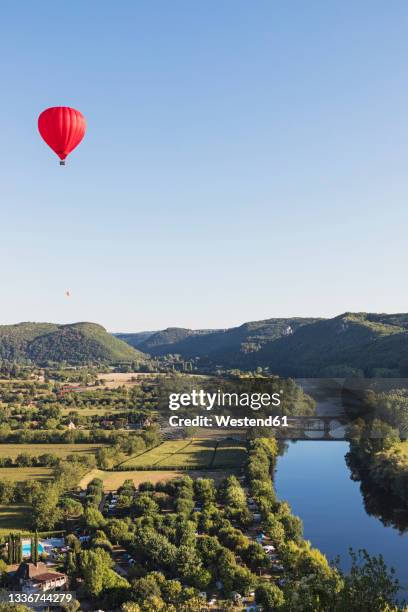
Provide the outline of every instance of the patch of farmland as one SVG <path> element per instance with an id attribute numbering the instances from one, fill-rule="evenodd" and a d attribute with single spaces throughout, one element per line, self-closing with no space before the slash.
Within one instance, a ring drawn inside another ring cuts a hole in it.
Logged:
<path id="1" fill-rule="evenodd" d="M 214 454 L 214 450 L 216 446 L 216 441 L 212 440 L 192 440 L 190 444 L 184 448 L 179 450 L 176 454 L 168 458 L 162 460 L 157 464 L 161 467 L 167 465 L 175 468 L 202 467 L 204 468 L 209 467 L 213 459 Z"/>
<path id="2" fill-rule="evenodd" d="M 0 505 L 0 537 L 7 535 L 11 532 L 22 532 L 29 531 L 31 526 L 32 511 L 30 507 L 22 504 L 9 504 L 7 505 Z"/>
<path id="3" fill-rule="evenodd" d="M 127 468 L 132 469 L 183 469 L 212 468 L 217 469 L 238 467 L 242 465 L 246 457 L 246 446 L 244 442 L 240 442 L 229 439 L 218 441 L 214 439 L 193 439 L 191 440 L 181 440 L 167 441 L 156 447 L 133 457 L 120 464 L 121 469 Z"/>
<path id="4" fill-rule="evenodd" d="M 167 441 L 154 448 L 133 457 L 125 461 L 119 465 L 131 468 L 154 466 L 163 462 L 168 462 L 172 461 L 176 454 L 190 445 L 192 441 L 180 440 L 175 440 L 173 441 Z"/>
<path id="5" fill-rule="evenodd" d="M 82 443 L 74 444 L 51 444 L 0 444 L 0 457 L 10 457 L 14 459 L 22 453 L 26 453 L 32 456 L 39 456 L 45 454 L 51 453 L 61 458 L 65 458 L 67 455 L 74 454 L 82 455 L 85 454 L 90 454 L 95 455 L 100 447 L 104 446 L 104 444 L 93 443 L 91 444 Z"/>
<path id="6" fill-rule="evenodd" d="M 245 461 L 247 454 L 247 449 L 244 442 L 238 442 L 230 439 L 226 439 L 219 442 L 214 459 L 211 465 L 215 469 L 241 466 Z"/>
<path id="7" fill-rule="evenodd" d="M 30 480 L 44 480 L 52 478 L 53 472 L 52 468 L 34 467 L 27 467 L 22 468 L 0 468 L 0 480 L 6 480 L 16 482 L 20 482 Z"/>
<path id="8" fill-rule="evenodd" d="M 67 416 L 73 413 L 79 416 L 103 416 L 109 413 L 114 413 L 115 408 L 103 406 L 73 406 L 68 407 L 62 407 L 61 410 L 62 414 Z M 121 408 L 120 411 L 125 413 L 125 410 Z"/>

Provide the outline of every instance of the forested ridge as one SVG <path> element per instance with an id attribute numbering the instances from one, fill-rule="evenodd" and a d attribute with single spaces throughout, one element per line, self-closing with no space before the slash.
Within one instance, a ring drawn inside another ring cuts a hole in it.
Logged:
<path id="1" fill-rule="evenodd" d="M 379 376 L 392 377 L 402 375 L 408 370 L 408 314 L 345 313 L 330 319 L 304 318 L 274 318 L 246 323 L 238 327 L 222 330 L 190 330 L 182 328 L 172 328 L 154 333 L 150 332 L 147 338 L 141 334 L 117 334 L 133 346 L 153 356 L 162 356 L 168 354 L 179 354 L 184 359 L 200 359 L 200 366 L 220 366 L 250 370 L 261 367 L 283 376 L 311 377 L 316 376 L 331 376 L 338 377 L 358 375 L 373 377 Z"/>
<path id="2" fill-rule="evenodd" d="M 78 364 L 90 362 L 99 362 L 134 361 L 141 357 L 141 353 L 124 342 L 110 334 L 100 325 L 85 322 L 66 325 L 60 325 L 49 323 L 37 323 L 25 322 L 14 325 L 8 325 L 0 326 L 0 359 L 12 361 L 19 361 L 30 360 L 40 364 L 52 361 L 58 362 L 63 361 Z"/>
<path id="3" fill-rule="evenodd" d="M 345 377 L 352 376 L 387 377 L 405 376 L 408 371 L 408 314 L 394 314 L 346 313 L 330 319 L 302 318 L 275 318 L 251 322 L 232 328 L 220 330 L 192 330 L 184 328 L 168 328 L 162 331 L 119 334 L 110 334 L 100 325 L 93 323 L 77 323 L 66 325 L 47 323 L 23 323 L 0 326 L 0 359 L 12 361 L 30 360 L 39 364 L 64 361 L 76 364 L 96 362 L 136 362 L 144 359 L 161 360 L 169 355 L 178 355 L 189 364 L 191 370 L 214 370 L 219 366 L 226 369 L 254 370 L 258 367 L 286 377 Z"/>

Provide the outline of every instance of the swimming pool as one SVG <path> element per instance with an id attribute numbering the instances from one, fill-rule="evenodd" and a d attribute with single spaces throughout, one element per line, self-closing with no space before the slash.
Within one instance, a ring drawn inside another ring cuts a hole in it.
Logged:
<path id="1" fill-rule="evenodd" d="M 25 557 L 30 557 L 31 553 L 31 544 L 30 540 L 23 540 L 22 543 L 22 556 Z M 44 548 L 42 544 L 40 542 L 38 545 L 38 551 L 40 554 L 44 552 Z"/>

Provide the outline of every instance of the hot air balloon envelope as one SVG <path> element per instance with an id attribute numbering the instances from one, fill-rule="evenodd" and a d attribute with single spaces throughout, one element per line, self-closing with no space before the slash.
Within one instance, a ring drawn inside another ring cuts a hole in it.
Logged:
<path id="1" fill-rule="evenodd" d="M 38 118 L 38 128 L 41 136 L 48 145 L 58 156 L 62 162 L 73 149 L 80 143 L 84 136 L 86 129 L 86 122 L 84 117 L 80 111 L 69 107 L 52 107 L 43 111 Z"/>

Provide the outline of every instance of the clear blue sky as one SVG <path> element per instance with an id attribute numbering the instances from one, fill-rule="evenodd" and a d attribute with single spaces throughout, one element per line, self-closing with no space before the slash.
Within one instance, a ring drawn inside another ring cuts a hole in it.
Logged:
<path id="1" fill-rule="evenodd" d="M 162 0 L 41 2 L 4 0 L 1 7 L 0 46 L 2 61 L 0 115 L 2 137 L 0 198 L 2 211 L 0 250 L 2 287 L 1 324 L 26 320 L 66 322 L 86 320 L 99 322 L 112 331 L 133 331 L 171 326 L 222 327 L 273 316 L 306 315 L 331 316 L 347 310 L 406 311 L 408 195 L 408 3 L 404 0 L 317 1 L 225 0 Z M 88 134 L 63 169 L 37 133 L 36 122 L 41 109 L 64 104 L 80 109 L 88 120 Z"/>

